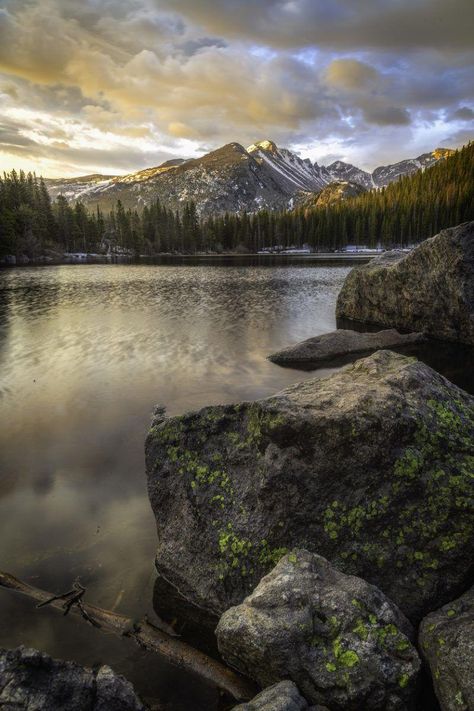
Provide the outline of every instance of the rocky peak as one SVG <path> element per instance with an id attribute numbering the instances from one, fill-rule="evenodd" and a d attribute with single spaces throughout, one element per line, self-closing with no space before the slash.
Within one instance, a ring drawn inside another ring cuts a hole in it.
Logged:
<path id="1" fill-rule="evenodd" d="M 336 160 L 338 161 L 335 161 L 331 164 L 327 166 L 328 170 L 335 170 L 348 169 L 352 169 L 356 167 L 353 165 L 340 160 Z"/>
<path id="2" fill-rule="evenodd" d="M 150 203 L 158 197 L 172 209 L 179 209 L 184 202 L 195 199 L 200 214 L 247 211 L 262 209 L 281 209 L 301 204 L 300 193 L 317 193 L 334 181 L 363 185 L 367 190 L 386 185 L 402 176 L 429 167 L 452 153 L 450 149 L 438 148 L 430 153 L 389 166 L 381 166 L 371 174 L 339 159 L 328 166 L 321 166 L 286 148 L 279 148 L 271 139 L 264 139 L 249 146 L 247 150 L 238 142 L 231 142 L 198 158 L 169 160 L 157 167 L 148 168 L 125 176 L 111 176 L 91 175 L 78 178 L 46 181 L 52 200 L 62 193 L 71 203 L 80 200 L 93 209 L 98 205 L 106 211 L 112 208 L 119 198 L 125 206 L 134 209 Z"/>
<path id="3" fill-rule="evenodd" d="M 276 144 L 272 141 L 268 139 L 264 139 L 255 143 L 251 145 L 247 148 L 247 152 L 251 153 L 259 151 L 265 151 L 271 153 L 278 153 L 278 148 Z"/>
<path id="4" fill-rule="evenodd" d="M 236 142 L 231 142 L 201 157 L 189 161 L 180 167 L 180 171 L 185 171 L 189 168 L 202 167 L 206 169 L 226 169 L 233 165 L 242 161 L 242 159 L 247 160 L 251 160 L 251 158 L 243 146 Z"/>
<path id="5" fill-rule="evenodd" d="M 353 183 L 357 183 L 367 189 L 374 187 L 371 174 L 349 163 L 339 160 L 327 166 L 326 169 L 329 177 L 329 181 L 348 181 Z"/>
<path id="6" fill-rule="evenodd" d="M 455 150 L 447 148 L 442 148 L 438 147 L 431 153 L 432 157 L 436 160 L 439 160 L 443 158 L 446 158 L 455 153 Z"/>

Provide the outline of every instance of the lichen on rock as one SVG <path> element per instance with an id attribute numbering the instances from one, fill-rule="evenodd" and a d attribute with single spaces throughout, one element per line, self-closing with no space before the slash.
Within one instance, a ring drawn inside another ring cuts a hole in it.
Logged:
<path id="1" fill-rule="evenodd" d="M 420 660 L 412 643 L 413 629 L 405 617 L 381 591 L 358 577 L 344 575 L 323 558 L 303 550 L 295 550 L 284 557 L 241 604 L 226 611 L 220 619 L 216 632 L 220 652 L 228 663 L 265 686 L 286 678 L 292 679 L 309 702 L 328 705 L 334 711 L 349 711 L 361 709 L 411 709 L 415 699 Z"/>
<path id="2" fill-rule="evenodd" d="M 441 706 L 442 711 L 469 711 L 474 708 L 474 587 L 460 597 L 427 616 L 422 622 L 419 632 L 419 644 L 421 652 L 430 669 L 436 694 Z"/>
<path id="3" fill-rule="evenodd" d="M 414 622 L 458 594 L 466 583 L 474 546 L 472 486 L 474 467 L 474 399 L 419 361 L 387 351 L 380 351 L 325 379 L 309 379 L 265 400 L 212 407 L 161 422 L 150 430 L 146 446 L 149 497 L 158 523 L 157 571 L 189 601 L 216 620 L 228 607 L 240 603 L 288 550 L 297 546 L 323 555 L 344 572 L 361 576 L 382 589 Z"/>

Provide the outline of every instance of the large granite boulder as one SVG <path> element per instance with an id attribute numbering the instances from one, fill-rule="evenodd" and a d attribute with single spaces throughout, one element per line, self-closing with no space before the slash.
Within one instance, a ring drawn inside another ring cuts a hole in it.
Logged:
<path id="1" fill-rule="evenodd" d="M 341 329 L 310 338 L 270 355 L 269 360 L 275 363 L 283 365 L 315 364 L 338 358 L 376 351 L 382 349 L 404 348 L 426 342 L 426 337 L 421 333 L 400 334 L 396 329 L 388 329 L 376 332 L 359 332 L 351 330 Z"/>
<path id="2" fill-rule="evenodd" d="M 468 222 L 441 232 L 433 238 L 427 240 L 410 253 L 406 254 L 400 251 L 387 253 L 365 265 L 352 270 L 345 281 L 338 298 L 336 312 L 337 318 L 345 318 L 414 331 L 420 331 L 439 339 L 474 344 L 474 222 Z"/>
<path id="3" fill-rule="evenodd" d="M 410 640 L 414 636 L 412 627 L 405 617 L 381 591 L 360 578 L 343 574 L 330 565 L 326 558 L 297 549 L 282 558 L 272 572 L 262 579 L 252 594 L 239 605 L 226 611 L 219 621 L 216 632 L 220 652 L 228 663 L 263 686 L 288 678 L 294 681 L 309 702 L 326 704 L 334 711 L 409 709 L 413 706 L 421 662 Z"/>
<path id="4" fill-rule="evenodd" d="M 472 711 L 474 707 L 474 588 L 472 588 L 459 598 L 427 616 L 420 625 L 419 638 L 420 649 L 430 668 L 436 695 L 443 711 Z"/>
<path id="5" fill-rule="evenodd" d="M 0 649 L 0 708 L 4 711 L 145 711 L 145 707 L 135 694 L 132 685 L 123 677 L 116 674 L 110 667 L 102 666 L 96 670 L 88 669 L 72 662 L 56 660 L 37 650 L 20 647 L 13 650 Z"/>
<path id="6" fill-rule="evenodd" d="M 384 591 L 414 621 L 464 590 L 474 549 L 472 491 L 474 459 L 474 399 L 419 361 L 388 351 L 380 351 L 325 379 L 309 379 L 262 401 L 204 408 L 200 411 L 168 419 L 159 414 L 148 435 L 146 447 L 149 498 L 156 518 L 158 536 L 157 571 L 186 598 L 215 621 L 226 609 L 241 602 L 289 548 L 298 547 L 322 554 L 344 572 L 359 575 Z"/>
<path id="7" fill-rule="evenodd" d="M 306 711 L 308 708 L 306 701 L 300 694 L 298 689 L 294 683 L 290 681 L 282 681 L 265 689 L 250 701 L 241 705 L 234 707 L 234 711 Z"/>

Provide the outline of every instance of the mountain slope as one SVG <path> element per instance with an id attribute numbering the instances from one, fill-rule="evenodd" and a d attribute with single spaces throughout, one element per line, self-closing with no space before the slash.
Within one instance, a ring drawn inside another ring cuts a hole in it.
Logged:
<path id="1" fill-rule="evenodd" d="M 321 190 L 317 195 L 312 197 L 300 206 L 307 208 L 323 208 L 328 207 L 351 198 L 357 197 L 366 192 L 366 189 L 358 183 L 349 181 L 334 181 Z"/>
<path id="2" fill-rule="evenodd" d="M 326 167 L 332 181 L 345 181 L 355 183 L 357 183 L 367 189 L 375 187 L 372 177 L 372 174 L 360 169 L 353 165 L 342 161 L 336 161 L 328 166 Z"/>
<path id="3" fill-rule="evenodd" d="M 428 168 L 435 164 L 440 160 L 444 159 L 456 152 L 451 149 L 438 148 L 431 152 L 423 154 L 414 159 L 410 159 L 404 160 L 392 165 L 378 167 L 373 171 L 372 176 L 373 182 L 376 187 L 383 187 L 397 180 L 403 176 L 412 174 L 418 170 Z"/>
<path id="4" fill-rule="evenodd" d="M 194 200 L 201 214 L 247 211 L 255 211 L 264 207 L 272 209 L 285 207 L 293 192 L 266 163 L 260 163 L 238 143 L 230 143 L 200 158 L 188 161 L 160 178 L 155 187 L 158 195 L 163 202 L 175 208 L 188 201 Z"/>
<path id="5" fill-rule="evenodd" d="M 187 160 L 181 159 L 170 160 L 161 165 L 123 176 L 90 175 L 73 179 L 46 180 L 46 184 L 53 200 L 61 193 L 71 202 L 80 200 L 91 209 L 98 205 L 107 212 L 120 200 L 125 208 L 139 209 L 159 198 L 163 204 L 174 210 L 181 209 L 185 203 L 194 200 L 200 215 L 221 214 L 225 212 L 254 212 L 264 208 L 272 210 L 290 208 L 297 204 L 308 199 L 308 193 L 318 193 L 332 182 L 356 183 L 367 189 L 384 186 L 404 175 L 429 167 L 452 153 L 449 149 L 441 149 L 388 166 L 380 166 L 371 174 L 343 161 L 337 161 L 326 167 L 302 158 L 288 149 L 278 147 L 268 139 L 251 145 L 246 149 L 238 143 L 230 143 L 199 158 Z"/>
<path id="6" fill-rule="evenodd" d="M 298 190 L 313 191 L 320 190 L 328 184 L 329 176 L 327 170 L 316 163 L 312 164 L 309 159 L 302 159 L 296 154 L 287 149 L 279 149 L 272 141 L 264 140 L 252 145 L 247 148 L 247 152 L 262 165 L 266 165 L 277 174 L 276 178 L 283 189 L 290 194 L 294 194 Z"/>

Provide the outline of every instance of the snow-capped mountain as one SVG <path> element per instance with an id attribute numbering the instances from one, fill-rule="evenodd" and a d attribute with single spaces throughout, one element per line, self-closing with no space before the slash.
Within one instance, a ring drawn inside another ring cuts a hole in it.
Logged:
<path id="1" fill-rule="evenodd" d="M 63 181 L 59 180 L 47 181 L 49 192 L 54 199 L 61 192 L 70 201 L 80 200 L 90 207 L 100 205 L 103 210 L 111 209 L 119 199 L 125 207 L 139 208 L 159 198 L 164 205 L 177 210 L 189 201 L 194 200 L 201 215 L 220 214 L 227 212 L 256 211 L 263 208 L 280 209 L 287 207 L 298 187 L 282 177 L 279 171 L 250 153 L 238 143 L 230 143 L 199 158 L 176 162 L 168 162 L 160 166 L 124 176 L 113 177 L 95 176 L 89 182 L 87 178 Z"/>
<path id="2" fill-rule="evenodd" d="M 378 167 L 373 171 L 372 176 L 373 182 L 376 187 L 383 187 L 396 180 L 402 176 L 411 174 L 421 169 L 425 169 L 430 167 L 439 161 L 446 158 L 455 152 L 451 149 L 438 148 L 431 152 L 423 154 L 413 159 L 404 160 L 392 165 Z"/>
<path id="3" fill-rule="evenodd" d="M 278 181 L 283 188 L 291 194 L 298 190 L 313 191 L 320 190 L 329 183 L 327 170 L 316 163 L 311 163 L 310 159 L 302 159 L 296 154 L 285 148 L 279 149 L 273 141 L 265 140 L 248 146 L 247 151 L 262 165 L 266 165 L 277 174 Z"/>
<path id="4" fill-rule="evenodd" d="M 367 189 L 375 187 L 371 174 L 351 164 L 340 161 L 336 161 L 326 167 L 326 169 L 329 174 L 331 180 L 337 182 L 341 181 L 346 182 L 357 183 Z"/>
<path id="5" fill-rule="evenodd" d="M 230 143 L 197 159 L 175 159 L 158 166 L 123 176 L 90 175 L 71 179 L 46 180 L 50 194 L 53 199 L 62 193 L 71 203 L 80 200 L 93 209 L 97 204 L 104 210 L 110 210 L 119 199 L 126 208 L 140 208 L 158 198 L 171 209 L 179 209 L 188 201 L 194 200 L 201 215 L 246 211 L 252 212 L 265 208 L 273 210 L 287 208 L 301 203 L 301 195 L 318 193 L 326 186 L 335 182 L 361 185 L 365 189 L 381 187 L 405 175 L 430 166 L 453 153 L 448 149 L 441 149 L 388 166 L 381 166 L 371 174 L 343 161 L 337 161 L 326 167 L 302 158 L 288 149 L 278 147 L 271 140 L 263 140 L 245 148 L 237 143 Z"/>

